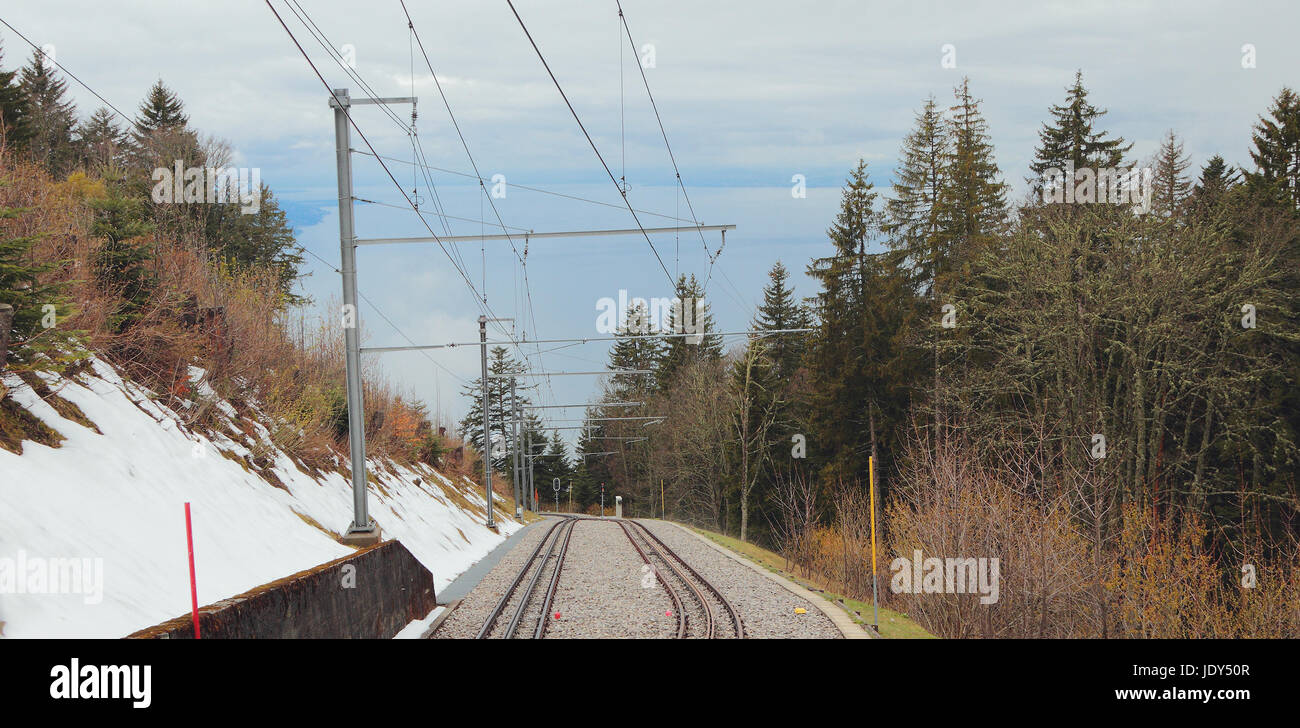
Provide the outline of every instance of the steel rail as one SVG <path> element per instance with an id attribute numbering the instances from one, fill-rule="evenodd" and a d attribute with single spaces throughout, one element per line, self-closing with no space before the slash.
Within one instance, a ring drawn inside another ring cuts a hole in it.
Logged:
<path id="1" fill-rule="evenodd" d="M 508 625 L 503 638 L 510 638 L 517 632 L 519 623 L 522 619 L 527 609 L 528 602 L 535 591 L 537 585 L 561 538 L 562 532 L 567 532 L 566 528 L 571 523 L 571 519 L 561 519 L 559 529 L 548 532 L 548 538 L 553 532 L 554 538 L 549 538 L 550 544 L 545 555 L 540 561 L 527 588 L 520 599 L 517 608 Z M 545 615 L 543 612 L 542 617 L 544 622 Z"/>
<path id="2" fill-rule="evenodd" d="M 686 616 L 680 598 L 676 592 L 650 560 L 632 535 L 625 520 L 618 520 L 619 524 L 629 541 L 645 563 L 649 565 L 659 582 L 663 585 L 674 605 L 678 619 L 676 638 L 686 638 Z"/>
<path id="3" fill-rule="evenodd" d="M 561 520 L 551 525 L 532 553 L 520 569 L 511 584 L 486 619 L 475 639 L 485 639 L 490 633 L 501 613 L 504 609 L 527 573 L 536 560 L 538 555 L 549 540 L 551 535 L 565 521 Z"/>
<path id="4" fill-rule="evenodd" d="M 679 570 L 668 555 L 671 551 L 664 546 L 665 551 L 661 551 L 652 540 L 644 526 L 634 521 L 625 521 L 632 525 L 633 529 L 645 539 L 646 544 L 675 576 L 687 586 L 701 606 L 705 615 L 704 634 L 704 639 L 713 639 L 715 634 L 715 622 L 711 606 L 708 600 L 698 586 Z M 674 553 L 673 558 L 677 558 Z"/>
<path id="5" fill-rule="evenodd" d="M 639 527 L 652 539 L 666 551 L 668 555 L 678 562 L 697 580 L 713 593 L 716 598 L 728 612 L 735 629 L 736 638 L 744 638 L 744 627 L 738 611 L 722 593 L 719 589 L 701 575 L 647 527 L 643 524 L 633 521 Z"/>
<path id="6" fill-rule="evenodd" d="M 567 554 L 571 535 L 578 519 L 568 518 L 560 551 L 556 558 L 556 565 L 547 589 L 542 607 L 540 618 L 534 630 L 533 639 L 540 639 L 544 637 L 549 620 L 550 612 L 558 585 L 560 576 Z"/>

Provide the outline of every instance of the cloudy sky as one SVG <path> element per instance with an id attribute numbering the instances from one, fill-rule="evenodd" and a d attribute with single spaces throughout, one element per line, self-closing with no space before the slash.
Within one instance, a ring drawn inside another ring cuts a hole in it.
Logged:
<path id="1" fill-rule="evenodd" d="M 1295 5 L 1287 2 L 797 2 L 765 0 L 624 0 L 623 7 L 638 50 L 652 45 L 653 65 L 645 70 L 694 209 L 702 223 L 738 225 L 711 270 L 699 235 L 656 235 L 653 242 L 668 269 L 709 278 L 709 302 L 723 330 L 746 329 L 770 265 L 780 258 L 795 273 L 798 294 L 815 292 L 802 272 L 810 259 L 828 253 L 825 230 L 833 218 L 844 177 L 859 158 L 867 159 L 877 188 L 887 189 L 901 139 L 929 94 L 946 106 L 963 75 L 982 100 L 1003 173 L 1019 198 L 1041 124 L 1080 68 L 1095 104 L 1110 110 L 1104 126 L 1134 143 L 1134 156 L 1149 156 L 1166 130 L 1176 130 L 1197 167 L 1216 152 L 1236 164 L 1248 164 L 1249 128 L 1282 86 L 1300 84 Z M 125 0 L 107 8 L 101 0 L 7 0 L 0 16 L 38 45 L 52 44 L 58 61 L 124 113 L 133 115 L 147 87 L 160 77 L 182 97 L 195 128 L 231 143 L 239 166 L 257 167 L 290 212 L 301 244 L 333 265 L 339 255 L 333 128 L 325 90 L 264 1 L 192 2 Z M 517 184 L 619 205 L 619 197 L 504 0 L 407 1 L 411 16 L 480 173 L 506 176 L 506 197 L 493 202 L 507 226 L 540 231 L 635 227 L 628 211 L 525 190 Z M 516 332 L 535 339 L 594 336 L 600 298 L 669 296 L 668 281 L 645 240 L 638 236 L 531 241 L 527 257 L 527 288 L 518 258 L 506 242 L 459 244 L 458 268 L 436 245 L 372 247 L 359 250 L 359 290 L 378 307 L 362 308 L 367 345 L 476 341 L 480 305 L 466 277 L 496 316 L 517 318 Z M 615 176 L 625 176 L 635 207 L 670 217 L 688 216 L 613 0 L 515 0 L 516 7 Z M 355 73 L 380 95 L 419 97 L 418 136 L 429 165 L 464 173 L 472 168 L 422 57 L 414 51 L 399 0 L 272 2 L 330 85 L 360 91 L 292 11 L 306 12 L 330 46 L 355 56 Z M 465 412 L 460 387 L 479 373 L 475 349 L 375 355 L 389 377 L 452 419 Z M 354 115 L 408 194 L 415 185 L 430 210 L 428 183 L 412 176 L 409 108 L 394 107 L 402 125 L 374 106 Z M 436 233 L 491 233 L 497 218 L 472 179 L 436 170 L 431 178 L 450 221 L 429 220 Z M 413 211 L 361 204 L 356 215 L 360 238 L 428 234 Z M 535 370 L 590 370 L 606 363 L 606 343 L 528 348 Z M 403 196 L 372 158 L 354 158 L 357 197 L 405 206 Z M 544 404 L 584 402 L 596 391 L 591 377 L 556 377 L 535 393 Z M 322 311 L 339 300 L 338 274 L 313 257 L 303 287 Z M 26 61 L 31 48 L 2 26 L 5 69 Z M 100 104 L 86 89 L 69 84 L 83 116 Z M 807 179 L 806 197 L 791 196 L 793 175 Z M 643 225 L 670 225 L 667 217 L 643 216 Z M 1242 66 L 1250 44 L 1255 67 Z M 955 69 L 942 64 L 948 45 Z"/>

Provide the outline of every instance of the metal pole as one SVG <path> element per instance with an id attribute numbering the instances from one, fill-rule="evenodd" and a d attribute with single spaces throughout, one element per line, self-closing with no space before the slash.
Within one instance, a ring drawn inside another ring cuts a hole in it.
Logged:
<path id="1" fill-rule="evenodd" d="M 531 433 L 530 429 L 524 428 L 524 434 L 525 440 L 524 463 L 526 470 L 524 480 L 526 490 L 525 497 L 531 505 L 532 510 L 536 513 L 537 509 L 534 496 L 535 495 L 532 477 L 532 471 L 533 463 Z"/>
<path id="2" fill-rule="evenodd" d="M 486 332 L 487 317 L 481 315 L 478 319 L 480 327 L 481 370 L 482 374 L 481 384 L 482 402 L 484 476 L 487 505 L 486 527 L 495 528 L 493 509 L 493 495 L 491 479 L 491 454 L 492 448 L 490 428 L 489 394 L 488 387 L 487 341 Z"/>
<path id="3" fill-rule="evenodd" d="M 355 243 L 349 121 L 347 110 L 351 104 L 348 89 L 334 89 L 330 104 L 334 109 L 343 304 L 343 317 L 345 344 L 346 394 L 348 411 L 349 441 L 354 507 L 354 518 L 345 535 L 364 541 L 377 536 L 377 529 L 368 516 L 364 411 L 360 364 L 360 323 L 357 302 Z"/>
<path id="4" fill-rule="evenodd" d="M 869 480 L 870 486 L 869 495 L 871 510 L 872 565 L 873 587 L 873 619 L 875 631 L 879 634 L 877 585 L 876 564 L 876 540 L 875 517 L 874 470 L 874 456 L 869 456 Z"/>
<path id="5" fill-rule="evenodd" d="M 517 519 L 522 518 L 522 490 L 520 480 L 520 454 L 518 444 L 519 410 L 517 396 L 516 380 L 511 378 L 511 403 L 513 424 L 511 426 L 512 477 L 514 487 L 515 509 L 515 515 Z"/>

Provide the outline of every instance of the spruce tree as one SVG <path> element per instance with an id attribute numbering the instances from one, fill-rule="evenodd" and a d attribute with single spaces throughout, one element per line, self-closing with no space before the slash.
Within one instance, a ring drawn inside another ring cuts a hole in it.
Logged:
<path id="1" fill-rule="evenodd" d="M 818 328 L 811 340 L 809 359 L 815 396 L 813 407 L 814 437 L 809 438 L 819 452 L 833 454 L 828 465 L 840 473 L 856 474 L 862 455 L 860 433 L 865 432 L 866 416 L 862 353 L 865 342 L 864 326 L 868 279 L 866 274 L 870 261 L 867 250 L 878 224 L 878 213 L 875 208 L 876 196 L 864 160 L 860 160 L 843 188 L 840 210 L 828 234 L 834 249 L 832 256 L 814 259 L 808 271 L 822 286 L 815 300 Z"/>
<path id="2" fill-rule="evenodd" d="M 507 423 L 515 418 L 511 408 L 511 380 L 506 375 L 518 374 L 526 371 L 525 365 L 512 358 L 504 346 L 494 346 L 489 352 L 488 406 L 491 441 L 496 444 L 492 452 L 492 464 L 494 469 L 503 472 L 509 472 L 511 461 L 513 430 Z M 481 453 L 486 453 L 483 436 L 482 379 L 480 376 L 464 388 L 462 394 L 469 403 L 468 411 L 459 424 L 461 437 Z M 528 430 L 540 427 L 540 423 L 524 409 L 525 425 L 520 429 L 521 435 Z M 525 391 L 516 389 L 517 402 L 521 408 L 531 403 Z M 534 445 L 538 437 L 534 434 Z"/>
<path id="3" fill-rule="evenodd" d="M 623 327 L 616 333 L 616 340 L 609 353 L 609 369 L 614 370 L 653 370 L 659 362 L 665 346 L 662 340 L 654 338 L 643 338 L 649 333 L 648 322 L 649 311 L 638 302 L 630 305 L 626 313 Z M 616 401 L 641 401 L 651 390 L 654 379 L 645 375 L 615 375 L 610 377 L 608 394 Z"/>
<path id="4" fill-rule="evenodd" d="M 932 285 L 938 264 L 938 204 L 941 191 L 944 187 L 950 158 L 949 129 L 932 96 L 917 115 L 914 129 L 905 138 L 892 189 L 893 197 L 886 202 L 882 229 L 890 246 L 913 273 L 918 288 L 925 290 Z"/>
<path id="5" fill-rule="evenodd" d="M 1222 199 L 1226 194 L 1237 186 L 1241 181 L 1238 171 L 1228 166 L 1221 155 L 1213 155 L 1206 163 L 1202 169 L 1200 177 L 1191 193 L 1192 205 L 1198 209 L 1210 209 Z"/>
<path id="6" fill-rule="evenodd" d="M 694 275 L 687 276 L 683 273 L 677 282 L 676 301 L 669 316 L 668 329 L 672 332 L 697 334 L 686 336 L 675 336 L 668 339 L 661 350 L 656 375 L 658 388 L 665 392 L 670 385 L 675 374 L 690 362 L 707 360 L 716 361 L 722 357 L 722 345 L 720 337 L 711 332 L 716 332 L 716 326 L 707 304 L 702 286 Z"/>
<path id="7" fill-rule="evenodd" d="M 122 333 L 138 320 L 153 290 L 155 280 L 149 268 L 152 253 L 149 241 L 142 239 L 152 229 L 143 219 L 143 209 L 138 201 L 114 191 L 108 197 L 94 201 L 90 204 L 96 215 L 91 232 L 104 241 L 95 254 L 95 275 L 101 286 L 123 299 L 110 318 L 110 324 L 115 332 Z"/>
<path id="8" fill-rule="evenodd" d="M 90 118 L 79 125 L 76 130 L 76 143 L 83 160 L 92 168 L 102 169 L 113 167 L 122 162 L 122 153 L 127 139 L 125 134 L 116 123 L 113 112 L 104 107 L 99 107 Z"/>
<path id="9" fill-rule="evenodd" d="M 553 431 L 549 439 L 542 443 L 545 449 L 536 462 L 534 474 L 534 481 L 539 493 L 539 505 L 550 509 L 554 496 L 554 479 L 559 477 L 561 490 L 560 497 L 562 506 L 566 499 L 564 489 L 568 487 L 572 472 L 568 460 L 568 450 L 567 445 L 557 431 Z"/>
<path id="10" fill-rule="evenodd" d="M 32 133 L 26 96 L 21 87 L 15 80 L 18 71 L 4 71 L 2 65 L 0 65 L 0 134 L 8 144 L 21 148 L 25 145 Z M 3 47 L 0 45 L 0 64 L 3 63 Z"/>
<path id="11" fill-rule="evenodd" d="M 36 50 L 27 66 L 22 69 L 20 82 L 26 101 L 32 133 L 27 143 L 33 159 L 44 166 L 53 176 L 61 177 L 70 171 L 78 159 L 72 134 L 77 124 L 76 106 L 67 98 L 66 82 L 55 74 L 53 65 L 47 62 L 42 51 Z"/>
<path id="12" fill-rule="evenodd" d="M 1153 183 L 1152 210 L 1155 214 L 1168 218 L 1174 218 L 1180 215 L 1191 189 L 1191 181 L 1185 174 L 1190 165 L 1190 160 L 1184 153 L 1182 143 L 1170 129 L 1156 154 Z"/>
<path id="13" fill-rule="evenodd" d="M 979 106 L 980 101 L 972 96 L 969 89 L 969 79 L 965 79 L 954 91 L 957 104 L 951 107 L 950 136 L 952 142 L 943 181 L 935 211 L 938 228 L 937 254 L 933 276 L 951 272 L 968 263 L 979 249 L 992 243 L 1007 225 L 1006 185 L 1002 182 L 985 120 Z"/>
<path id="14" fill-rule="evenodd" d="M 54 269 L 56 265 L 36 263 L 30 260 L 29 252 L 39 238 L 35 236 L 0 237 L 0 304 L 8 304 L 14 308 L 14 317 L 10 325 L 11 342 L 10 361 L 34 364 L 39 360 L 45 362 L 59 359 L 61 355 L 56 345 L 75 332 L 67 332 L 58 326 L 71 310 L 62 284 L 43 281 L 44 275 Z M 0 221 L 19 218 L 25 210 L 0 207 Z M 52 313 L 54 327 L 46 327 Z M 31 357 L 36 353 L 44 353 L 46 357 Z"/>
<path id="15" fill-rule="evenodd" d="M 135 124 L 135 134 L 137 142 L 155 131 L 176 131 L 188 126 L 188 117 L 184 112 L 184 105 L 177 95 L 159 79 L 150 89 L 145 99 L 141 104 Z"/>
<path id="16" fill-rule="evenodd" d="M 293 230 L 269 187 L 263 184 L 259 190 L 260 200 L 256 212 L 245 214 L 241 209 L 242 203 L 236 200 L 217 205 L 206 205 L 209 209 L 206 219 L 208 246 L 232 268 L 238 270 L 270 270 L 276 277 L 284 305 L 297 305 L 307 300 L 292 293 L 303 258 Z"/>
<path id="17" fill-rule="evenodd" d="M 789 273 L 779 260 L 769 270 L 769 284 L 763 288 L 763 302 L 759 307 L 753 325 L 754 330 L 771 331 L 810 327 L 811 319 L 809 312 L 795 297 L 793 288 L 788 285 Z M 808 335 L 804 333 L 771 334 L 763 337 L 767 354 L 774 366 L 774 375 L 783 382 L 788 382 L 801 364 L 807 345 Z"/>
<path id="18" fill-rule="evenodd" d="M 131 134 L 131 154 L 133 165 L 138 171 L 147 171 L 159 167 L 171 168 L 179 159 L 183 167 L 202 166 L 205 162 L 196 134 L 188 127 L 188 118 L 184 111 L 184 106 L 179 97 L 159 80 L 151 88 L 145 99 L 141 104 Z"/>
<path id="19" fill-rule="evenodd" d="M 1293 210 L 1300 210 L 1300 96 L 1285 86 L 1274 99 L 1267 118 L 1261 116 L 1252 133 L 1253 149 L 1250 153 L 1256 167 L 1255 171 L 1247 173 L 1246 179 L 1252 193 L 1262 203 L 1286 206 Z"/>
<path id="20" fill-rule="evenodd" d="M 1035 175 L 1030 181 L 1036 194 L 1041 193 L 1048 171 L 1054 169 L 1064 172 L 1070 164 L 1076 170 L 1084 168 L 1119 168 L 1123 163 L 1123 156 L 1132 148 L 1131 144 L 1125 144 L 1123 138 L 1107 139 L 1108 132 L 1096 128 L 1100 118 L 1107 113 L 1104 109 L 1098 109 L 1088 101 L 1088 90 L 1083 86 L 1081 70 L 1076 72 L 1074 84 L 1068 88 L 1065 103 L 1051 107 L 1052 123 L 1045 123 L 1039 133 L 1040 141 L 1031 168 Z"/>

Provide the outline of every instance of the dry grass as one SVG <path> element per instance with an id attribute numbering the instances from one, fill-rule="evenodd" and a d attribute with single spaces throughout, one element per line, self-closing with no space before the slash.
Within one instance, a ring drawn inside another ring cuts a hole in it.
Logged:
<path id="1" fill-rule="evenodd" d="M 190 365 L 205 369 L 205 382 L 244 416 L 267 426 L 272 443 L 290 455 L 306 472 L 339 471 L 347 457 L 342 328 L 334 321 L 321 321 L 286 307 L 271 271 L 232 271 L 210 254 L 198 232 L 150 235 L 134 240 L 153 251 L 149 269 L 156 283 L 136 323 L 119 333 L 108 324 L 123 302 L 122 291 L 104 289 L 95 281 L 93 260 L 104 241 L 91 234 L 94 214 L 90 204 L 108 194 L 109 183 L 77 171 L 66 180 L 53 180 L 41 169 L 0 150 L 0 206 L 24 209 L 20 217 L 0 222 L 0 236 L 40 236 L 30 255 L 34 261 L 55 264 L 47 279 L 63 283 L 75 309 L 58 327 L 83 332 L 84 345 L 133 379 L 161 395 L 165 404 L 183 413 L 192 427 L 229 429 L 216 418 L 213 399 L 200 396 L 188 376 Z M 363 372 L 368 454 L 405 463 L 430 462 L 436 427 L 413 397 L 403 395 L 377 371 Z M 234 425 L 246 431 L 230 433 L 255 451 L 263 447 L 242 423 Z M 5 439 L 21 438 L 15 415 L 8 418 Z M 446 437 L 440 447 L 453 450 L 462 443 Z M 472 476 L 473 471 L 458 464 L 451 469 Z"/>

